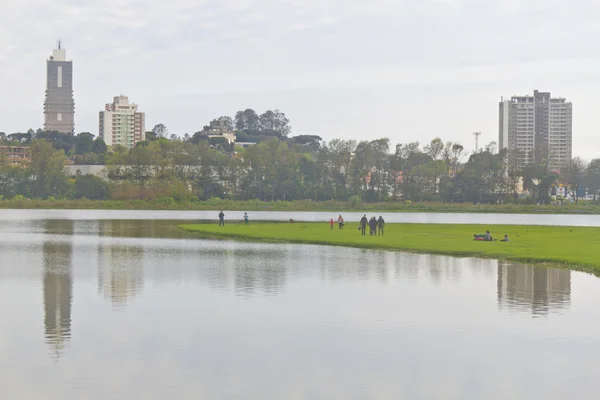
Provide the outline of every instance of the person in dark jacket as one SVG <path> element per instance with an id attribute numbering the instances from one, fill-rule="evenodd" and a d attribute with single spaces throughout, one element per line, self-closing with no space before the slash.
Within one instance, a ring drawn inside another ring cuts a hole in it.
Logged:
<path id="1" fill-rule="evenodd" d="M 370 235 L 376 235 L 377 229 L 377 221 L 375 217 L 374 216 L 370 219 L 369 223 L 370 229 Z"/>
<path id="2" fill-rule="evenodd" d="M 218 216 L 219 216 L 219 226 L 224 226 L 224 218 L 225 214 L 221 211 Z"/>
<path id="3" fill-rule="evenodd" d="M 361 232 L 363 236 L 366 235 L 366 228 L 368 221 L 366 215 L 367 214 L 365 214 L 360 221 Z"/>
<path id="4" fill-rule="evenodd" d="M 378 224 L 378 234 L 383 236 L 384 234 L 384 230 L 385 222 L 381 215 L 379 218 L 377 222 Z"/>

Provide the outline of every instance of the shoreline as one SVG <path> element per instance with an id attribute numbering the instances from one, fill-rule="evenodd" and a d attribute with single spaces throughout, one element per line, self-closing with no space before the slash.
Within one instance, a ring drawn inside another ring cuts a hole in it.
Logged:
<path id="1" fill-rule="evenodd" d="M 600 244 L 600 228 L 584 227 L 531 226 L 517 225 L 451 225 L 429 224 L 386 224 L 386 236 L 362 236 L 357 230 L 357 225 L 352 224 L 342 231 L 338 230 L 337 223 L 333 231 L 325 223 L 299 223 L 291 224 L 255 222 L 248 227 L 238 223 L 231 223 L 220 229 L 217 224 L 198 224 L 178 225 L 179 228 L 201 238 L 223 240 L 237 240 L 251 242 L 308 244 L 378 250 L 399 251 L 413 253 L 443 255 L 455 257 L 468 257 L 533 264 L 550 267 L 566 268 L 571 270 L 589 273 L 600 277 L 600 260 L 597 256 L 597 249 Z M 473 240 L 473 233 L 483 233 L 487 229 L 500 238 L 506 233 L 512 242 L 478 242 Z"/>
<path id="2" fill-rule="evenodd" d="M 583 203 L 578 205 L 570 204 L 561 206 L 537 205 L 502 204 L 498 205 L 458 203 L 407 203 L 401 202 L 379 203 L 362 203 L 353 207 L 349 202 L 330 201 L 316 202 L 304 201 L 282 202 L 242 201 L 237 201 L 214 199 L 203 201 L 191 201 L 177 202 L 170 198 L 154 200 L 60 200 L 20 199 L 0 200 L 0 209 L 41 209 L 104 210 L 161 210 L 184 211 L 216 211 L 221 210 L 254 212 L 252 211 L 323 212 L 370 212 L 393 213 L 461 213 L 484 214 L 516 214 L 563 215 L 600 215 L 600 204 Z"/>

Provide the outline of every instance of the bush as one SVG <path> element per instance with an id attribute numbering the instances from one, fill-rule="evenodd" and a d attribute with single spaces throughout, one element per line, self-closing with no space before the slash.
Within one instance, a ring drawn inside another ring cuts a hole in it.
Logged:
<path id="1" fill-rule="evenodd" d="M 353 209 L 359 206 L 362 202 L 362 201 L 361 197 L 357 195 L 352 195 L 348 200 L 349 203 L 351 208 Z"/>
<path id="2" fill-rule="evenodd" d="M 166 197 L 161 197 L 156 200 L 156 201 L 158 204 L 167 205 L 171 205 L 175 204 L 175 200 L 171 197 L 164 196 Z"/>

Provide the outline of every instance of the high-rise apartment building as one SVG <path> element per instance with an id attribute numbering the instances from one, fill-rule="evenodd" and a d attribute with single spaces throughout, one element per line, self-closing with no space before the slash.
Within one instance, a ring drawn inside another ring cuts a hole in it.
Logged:
<path id="1" fill-rule="evenodd" d="M 121 95 L 114 98 L 113 103 L 106 104 L 104 111 L 100 111 L 99 116 L 99 135 L 105 142 L 107 146 L 112 146 L 121 145 L 130 148 L 134 147 L 139 142 L 145 140 L 145 114 L 142 112 L 138 112 L 138 105 L 130 103 L 128 97 Z"/>
<path id="2" fill-rule="evenodd" d="M 520 151 L 520 165 L 527 165 L 541 162 L 546 159 L 550 170 L 559 170 L 567 165 L 572 157 L 572 103 L 568 102 L 563 98 L 552 98 L 549 92 L 540 92 L 535 90 L 533 96 L 514 96 L 509 100 L 501 100 L 499 107 L 499 147 Z"/>
<path id="3" fill-rule="evenodd" d="M 74 133 L 74 121 L 75 107 L 73 93 L 73 66 L 72 61 L 67 61 L 66 54 L 66 50 L 61 48 L 61 44 L 59 40 L 57 48 L 47 61 L 47 84 L 44 108 L 44 131 L 56 131 L 64 133 Z"/>

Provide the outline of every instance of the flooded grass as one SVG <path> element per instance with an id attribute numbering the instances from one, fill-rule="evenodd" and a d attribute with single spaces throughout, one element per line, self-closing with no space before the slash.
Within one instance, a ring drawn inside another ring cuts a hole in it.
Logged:
<path id="1" fill-rule="evenodd" d="M 513 225 L 489 225 L 409 224 L 385 224 L 385 236 L 370 236 L 368 230 L 366 236 L 362 236 L 356 224 L 347 225 L 344 230 L 339 230 L 337 224 L 332 231 L 327 223 L 263 223 L 257 222 L 247 226 L 243 224 L 228 224 L 224 227 L 219 227 L 217 223 L 205 224 L 181 225 L 180 228 L 204 237 L 219 238 L 229 238 L 275 242 L 307 243 L 340 246 L 397 250 L 413 252 L 487 258 L 533 263 L 549 263 L 600 275 L 600 228 L 588 227 L 533 226 Z M 496 241 L 489 242 L 473 241 L 473 234 L 482 234 L 489 229 Z M 499 241 L 505 234 L 509 236 L 509 243 Z"/>

